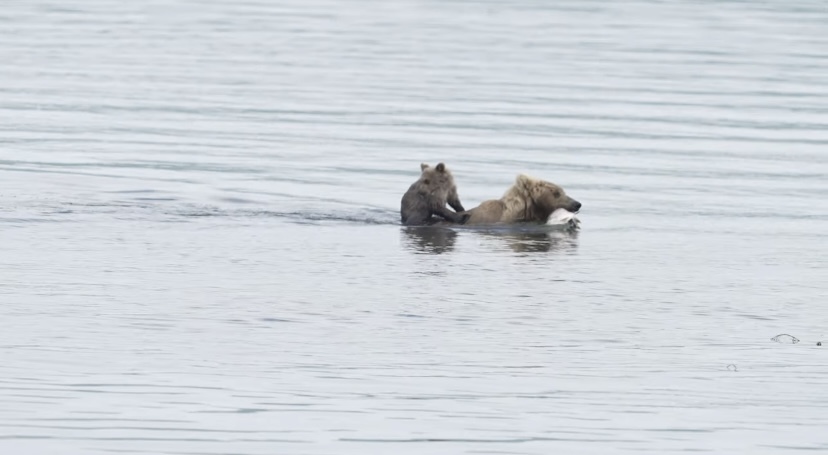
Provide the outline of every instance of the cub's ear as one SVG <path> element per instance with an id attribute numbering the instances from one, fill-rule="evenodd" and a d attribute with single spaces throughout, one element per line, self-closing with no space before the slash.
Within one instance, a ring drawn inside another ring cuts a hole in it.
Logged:
<path id="1" fill-rule="evenodd" d="M 439 172 L 444 172 L 445 170 L 445 164 L 441 162 L 436 166 L 436 170 Z"/>
<path id="2" fill-rule="evenodd" d="M 420 163 L 421 171 L 425 171 L 430 166 L 426 163 Z"/>

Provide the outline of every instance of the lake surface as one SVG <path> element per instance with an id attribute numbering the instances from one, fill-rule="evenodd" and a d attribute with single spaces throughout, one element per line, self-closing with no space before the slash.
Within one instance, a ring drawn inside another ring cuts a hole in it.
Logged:
<path id="1" fill-rule="evenodd" d="M 766 454 L 828 452 L 828 345 L 828 267 L 828 10 L 823 2 L 489 1 L 173 1 L 55 0 L 9 3 L 0 10 L 0 419 L 0 452 L 11 454 L 587 454 L 708 452 Z M 502 195 L 521 171 L 559 184 L 583 204 L 577 234 L 405 229 L 399 225 L 399 200 L 425 162 L 452 168 L 465 207 Z M 794 335 L 797 344 L 771 342 L 779 334 Z"/>

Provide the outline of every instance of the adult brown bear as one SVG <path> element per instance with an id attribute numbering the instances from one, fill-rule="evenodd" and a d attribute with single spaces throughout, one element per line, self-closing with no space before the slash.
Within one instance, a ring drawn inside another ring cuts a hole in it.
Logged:
<path id="1" fill-rule="evenodd" d="M 506 224 L 524 222 L 546 222 L 552 212 L 560 208 L 573 212 L 577 212 L 583 204 L 568 196 L 561 187 L 550 182 L 531 177 L 524 174 L 520 174 L 511 188 L 499 199 L 484 201 L 478 206 L 465 212 L 471 216 L 463 225 Z"/>

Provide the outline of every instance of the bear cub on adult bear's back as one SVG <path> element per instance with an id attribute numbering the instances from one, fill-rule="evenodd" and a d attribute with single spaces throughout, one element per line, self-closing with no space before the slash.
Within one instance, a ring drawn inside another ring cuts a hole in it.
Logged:
<path id="1" fill-rule="evenodd" d="M 439 216 L 450 222 L 462 224 L 467 220 L 469 215 L 452 212 L 446 207 L 447 203 L 458 212 L 465 211 L 460 201 L 451 172 L 446 168 L 443 162 L 432 168 L 427 163 L 421 163 L 421 174 L 419 179 L 412 184 L 401 200 L 401 220 L 404 225 L 424 225 L 433 223 L 432 215 Z"/>

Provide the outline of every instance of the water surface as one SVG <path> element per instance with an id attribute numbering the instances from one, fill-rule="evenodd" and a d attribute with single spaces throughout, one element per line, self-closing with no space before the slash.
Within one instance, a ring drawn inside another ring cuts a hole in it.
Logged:
<path id="1" fill-rule="evenodd" d="M 0 12 L 0 312 L 0 450 L 7 454 L 143 453 L 148 454 L 427 454 L 788 453 L 828 450 L 828 363 L 826 359 L 826 275 L 828 251 L 828 11 L 821 2 L 468 1 L 236 2 L 75 0 L 11 3 Z M 425 162 L 450 166 L 467 208 L 504 193 L 520 171 L 558 183 L 583 204 L 581 232 L 542 234 L 522 232 L 406 229 L 399 226 L 399 199 Z M 797 337 L 797 345 L 770 341 L 781 332 Z"/>

